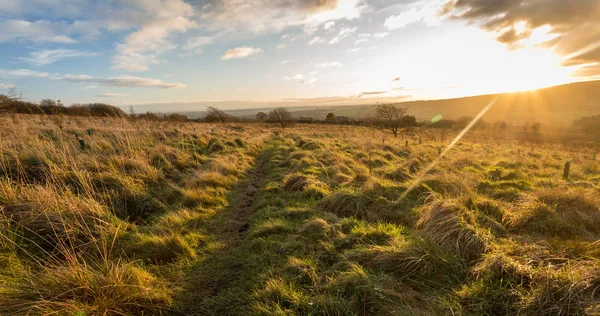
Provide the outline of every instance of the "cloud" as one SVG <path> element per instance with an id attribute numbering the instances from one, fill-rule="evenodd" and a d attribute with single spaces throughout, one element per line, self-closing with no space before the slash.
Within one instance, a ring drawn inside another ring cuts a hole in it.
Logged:
<path id="1" fill-rule="evenodd" d="M 357 27 L 353 27 L 355 28 L 342 28 L 337 36 L 332 39 L 332 40 L 328 43 L 333 44 L 337 43 L 353 34 L 357 29 Z"/>
<path id="2" fill-rule="evenodd" d="M 93 52 L 89 52 L 81 51 L 66 49 L 58 49 L 54 50 L 44 50 L 32 52 L 30 53 L 29 57 L 18 57 L 18 59 L 40 66 L 51 64 L 58 61 L 70 58 L 87 57 L 97 56 L 97 53 Z"/>
<path id="3" fill-rule="evenodd" d="M 563 66 L 578 66 L 575 76 L 591 76 L 600 75 L 600 2 L 595 0 L 572 0 L 568 1 L 554 0 L 539 1 L 527 0 L 516 2 L 504 0 L 495 2 L 471 0 L 447 1 L 442 11 L 442 15 L 479 25 L 482 29 L 494 33 L 497 41 L 507 45 L 510 49 L 516 49 L 524 46 L 528 43 L 554 49 L 557 54 L 565 57 Z"/>
<path id="4" fill-rule="evenodd" d="M 415 23 L 421 23 L 425 25 L 431 26 L 439 24 L 438 12 L 440 9 L 439 2 L 435 1 L 427 2 L 423 1 L 411 5 L 409 9 L 404 11 L 397 15 L 388 16 L 384 23 L 384 27 L 390 30 L 399 29 Z M 502 2 L 507 0 L 498 0 Z M 488 2 L 495 2 L 492 0 Z M 485 1 L 489 0 L 482 0 Z"/>
<path id="5" fill-rule="evenodd" d="M 313 71 L 309 74 L 313 76 L 314 76 L 318 74 L 318 71 Z"/>
<path id="6" fill-rule="evenodd" d="M 94 77 L 85 75 L 64 75 L 66 76 L 56 78 L 56 80 L 61 80 L 78 83 L 97 84 L 106 86 L 123 87 L 144 87 L 164 89 L 184 88 L 186 85 L 179 83 L 168 83 L 158 79 L 146 78 L 125 75 L 121 76 L 105 78 Z"/>
<path id="7" fill-rule="evenodd" d="M 368 39 L 363 38 L 361 39 L 357 39 L 354 44 L 357 45 L 358 45 L 368 42 Z"/>
<path id="8" fill-rule="evenodd" d="M 288 45 L 282 43 L 278 45 L 277 48 L 277 49 L 282 50 L 280 49 L 285 49 L 287 46 Z"/>
<path id="9" fill-rule="evenodd" d="M 198 24 L 190 19 L 194 14 L 193 6 L 181 0 L 139 0 L 132 3 L 138 7 L 134 8 L 137 9 L 147 16 L 144 22 L 132 33 L 127 36 L 122 43 L 117 43 L 116 54 L 113 58 L 113 67 L 110 69 L 123 69 L 131 71 L 144 71 L 148 70 L 150 65 L 160 63 L 158 56 L 162 53 L 174 49 L 176 46 L 169 41 L 169 35 L 175 32 L 184 33 L 190 29 L 198 27 Z"/>
<path id="10" fill-rule="evenodd" d="M 506 0 L 490 1 L 474 0 L 447 1 L 440 14 L 455 19 L 464 20 L 496 35 L 496 39 L 514 49 L 523 46 L 525 42 L 532 40 L 535 44 L 554 49 L 557 54 L 565 57 L 564 65 L 581 67 L 575 74 L 583 76 L 600 75 L 600 67 L 600 1 L 594 0 L 547 0 L 543 1 L 533 0 L 510 1 Z M 536 39 L 536 32 L 546 29 L 543 35 Z"/>
<path id="11" fill-rule="evenodd" d="M 144 87 L 166 89 L 184 88 L 187 85 L 180 83 L 172 83 L 164 82 L 158 79 L 146 78 L 125 75 L 105 78 L 99 77 L 94 77 L 87 75 L 69 75 L 51 74 L 47 72 L 42 72 L 26 69 L 14 69 L 10 70 L 0 69 L 0 75 L 5 75 L 9 77 L 22 77 L 45 78 L 55 80 L 87 84 L 88 86 L 98 84 L 98 85 L 120 87 Z"/>
<path id="12" fill-rule="evenodd" d="M 47 72 L 40 72 L 32 70 L 26 69 L 12 69 L 10 70 L 0 69 L 0 75 L 3 74 L 10 77 L 24 77 L 45 78 L 50 78 L 51 74 Z"/>
<path id="13" fill-rule="evenodd" d="M 365 96 L 369 96 L 385 94 L 389 92 L 387 91 L 369 91 L 367 92 L 362 92 L 356 97 L 360 98 Z"/>
<path id="14" fill-rule="evenodd" d="M 104 93 L 96 95 L 96 97 L 109 98 L 115 97 L 119 97 L 128 96 L 127 94 L 115 93 Z"/>
<path id="15" fill-rule="evenodd" d="M 263 49 L 244 46 L 240 47 L 234 48 L 233 49 L 229 49 L 221 56 L 221 60 L 227 60 L 243 58 L 251 56 L 262 52 L 262 50 Z"/>
<path id="16" fill-rule="evenodd" d="M 22 39 L 33 42 L 46 42 L 66 44 L 72 44 L 78 42 L 74 39 L 66 34 L 59 34 L 59 30 L 62 29 L 65 33 L 70 27 L 70 25 L 63 22 L 54 22 L 43 20 L 33 22 L 11 19 L 13 20 L 8 20 L 0 21 L 0 43 L 7 42 L 18 39 Z"/>
<path id="17" fill-rule="evenodd" d="M 312 78 L 306 81 L 303 80 L 302 83 L 305 84 L 314 84 L 317 80 L 316 78 Z"/>
<path id="18" fill-rule="evenodd" d="M 378 32 L 380 33 L 375 33 L 372 35 L 376 38 L 383 38 L 387 36 L 388 35 L 390 34 L 387 32 Z"/>
<path id="19" fill-rule="evenodd" d="M 356 52 L 362 50 L 362 47 L 354 47 L 356 48 L 352 48 L 347 51 L 350 53 Z"/>
<path id="20" fill-rule="evenodd" d="M 294 74 L 296 75 L 288 76 L 284 77 L 285 80 L 301 80 L 305 77 L 301 74 Z"/>
<path id="21" fill-rule="evenodd" d="M 328 30 L 334 27 L 335 25 L 335 21 L 328 21 L 330 22 L 326 22 L 323 27 L 326 30 Z"/>
<path id="22" fill-rule="evenodd" d="M 213 37 L 204 36 L 200 36 L 188 40 L 182 47 L 184 51 L 192 52 L 196 54 L 199 54 L 203 52 L 202 48 L 213 43 Z"/>
<path id="23" fill-rule="evenodd" d="M 95 89 L 98 87 L 94 85 L 88 85 L 81 88 L 85 90 Z"/>
<path id="24" fill-rule="evenodd" d="M 210 21 L 209 25 L 210 29 L 224 30 L 230 32 L 249 32 L 254 33 L 277 32 L 291 26 L 305 26 L 308 33 L 314 30 L 319 25 L 328 22 L 344 19 L 353 19 L 358 17 L 365 8 L 361 0 L 258 0 L 254 1 L 234 0 L 220 0 L 214 2 L 207 11 L 202 14 L 203 20 Z"/>
<path id="25" fill-rule="evenodd" d="M 283 65 L 288 63 L 291 61 L 287 60 L 283 60 L 285 61 L 282 61 L 279 63 Z"/>
<path id="26" fill-rule="evenodd" d="M 323 62 L 318 64 L 318 67 L 323 68 L 340 67 L 341 67 L 344 65 L 339 62 L 335 61 L 336 62 Z"/>
<path id="27" fill-rule="evenodd" d="M 310 45 L 324 43 L 325 40 L 322 38 L 318 36 L 314 37 L 311 41 L 309 41 L 308 45 Z"/>

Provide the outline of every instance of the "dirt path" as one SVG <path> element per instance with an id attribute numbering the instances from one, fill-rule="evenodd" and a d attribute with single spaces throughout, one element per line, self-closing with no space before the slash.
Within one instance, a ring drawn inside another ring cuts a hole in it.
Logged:
<path id="1" fill-rule="evenodd" d="M 265 165 L 269 162 L 273 149 L 265 149 L 259 156 L 246 178 L 237 185 L 230 195 L 228 207 L 208 223 L 208 232 L 213 236 L 214 240 L 210 242 L 211 246 L 204 250 L 204 259 L 193 265 L 187 275 L 183 291 L 176 299 L 174 309 L 178 315 L 247 315 L 250 307 L 253 284 L 253 279 L 262 267 L 257 267 L 255 262 L 247 255 L 250 250 L 247 240 L 247 233 L 251 224 L 249 220 L 255 196 L 260 187 Z"/>

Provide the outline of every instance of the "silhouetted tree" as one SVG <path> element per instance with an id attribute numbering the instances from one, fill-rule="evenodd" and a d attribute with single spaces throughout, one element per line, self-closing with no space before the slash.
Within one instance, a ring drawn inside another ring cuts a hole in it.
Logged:
<path id="1" fill-rule="evenodd" d="M 285 108 L 281 107 L 279 107 L 270 111 L 268 115 L 268 118 L 270 122 L 278 123 L 284 129 L 286 128 L 285 127 L 290 125 L 294 121 L 292 116 L 290 112 Z"/>
<path id="2" fill-rule="evenodd" d="M 383 127 L 391 130 L 394 136 L 398 136 L 398 131 L 402 126 L 404 117 L 405 117 L 409 108 L 394 104 L 381 103 L 376 106 L 375 111 L 377 116 Z"/>
<path id="3" fill-rule="evenodd" d="M 223 123 L 233 120 L 233 116 L 232 116 L 217 108 L 213 106 L 208 106 L 207 109 L 208 113 L 204 120 L 212 122 L 215 121 L 219 121 Z"/>
<path id="4" fill-rule="evenodd" d="M 541 128 L 541 124 L 538 122 L 534 123 L 531 127 L 531 128 L 534 134 L 538 134 L 540 132 Z"/>
<path id="5" fill-rule="evenodd" d="M 328 113 L 326 116 L 326 122 L 329 123 L 336 123 L 337 121 L 336 122 L 336 117 L 334 113 Z"/>
<path id="6" fill-rule="evenodd" d="M 256 114 L 256 119 L 259 121 L 265 121 L 263 120 L 267 119 L 267 114 L 261 111 Z"/>

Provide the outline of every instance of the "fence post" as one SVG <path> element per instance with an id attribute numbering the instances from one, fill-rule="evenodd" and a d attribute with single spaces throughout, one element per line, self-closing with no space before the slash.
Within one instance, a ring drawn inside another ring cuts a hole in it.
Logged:
<path id="1" fill-rule="evenodd" d="M 571 162 L 570 160 L 565 163 L 565 165 L 563 175 L 563 180 L 568 181 L 569 177 L 569 175 Z"/>

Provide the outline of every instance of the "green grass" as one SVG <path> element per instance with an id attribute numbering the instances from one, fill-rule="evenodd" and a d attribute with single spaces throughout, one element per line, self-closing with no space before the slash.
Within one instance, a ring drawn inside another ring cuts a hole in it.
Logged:
<path id="1" fill-rule="evenodd" d="M 261 315 L 590 315 L 599 313 L 600 271 L 600 163 L 562 146 L 540 143 L 533 148 L 471 134 L 438 161 L 439 135 L 430 130 L 412 130 L 413 135 L 381 140 L 384 133 L 359 126 L 299 126 L 282 131 L 264 130 L 264 126 L 246 125 L 234 128 L 190 123 L 150 123 L 78 118 L 76 123 L 61 130 L 43 116 L 40 124 L 6 121 L 0 133 L 0 174 L 0 314 L 130 315 L 134 314 Z M 572 159 L 571 181 L 561 180 L 565 160 Z M 82 149 L 74 135 L 85 138 L 86 148 Z M 411 140 L 423 138 L 422 146 Z M 436 165 L 422 175 L 434 161 Z"/>

